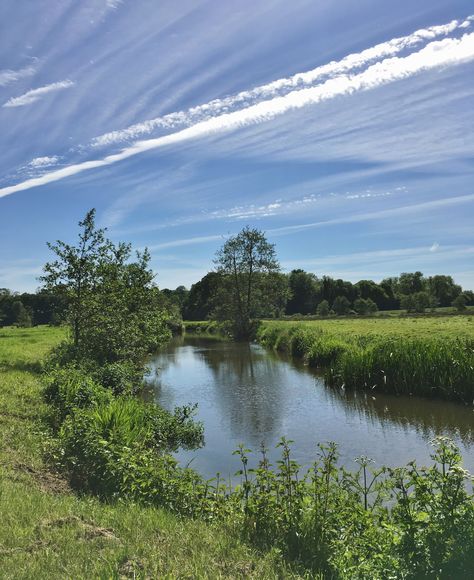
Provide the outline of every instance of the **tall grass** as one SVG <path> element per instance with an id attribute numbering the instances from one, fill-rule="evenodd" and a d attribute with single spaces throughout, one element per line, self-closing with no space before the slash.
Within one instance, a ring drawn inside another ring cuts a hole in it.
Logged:
<path id="1" fill-rule="evenodd" d="M 258 334 L 258 340 L 267 347 L 304 358 L 309 366 L 325 368 L 326 378 L 330 384 L 351 389 L 369 389 L 400 394 L 412 394 L 450 399 L 472 404 L 474 400 L 474 339 L 467 335 L 460 339 L 454 334 L 446 336 L 446 328 L 438 335 L 435 322 L 430 335 L 426 328 L 417 336 L 407 319 L 404 330 L 399 321 L 394 321 L 394 332 L 390 333 L 388 324 L 381 332 L 368 331 L 357 321 L 353 321 L 352 328 L 348 328 L 348 323 L 341 327 L 335 325 L 276 323 L 266 322 L 261 325 Z"/>

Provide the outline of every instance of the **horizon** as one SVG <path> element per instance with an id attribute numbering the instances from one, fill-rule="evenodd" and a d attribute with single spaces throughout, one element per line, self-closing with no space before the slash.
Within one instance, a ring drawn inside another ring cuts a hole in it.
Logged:
<path id="1" fill-rule="evenodd" d="M 474 165 L 474 84 L 474 9 L 466 0 L 408 2 L 366 0 L 356 6 L 346 0 L 336 5 L 299 0 L 290 5 L 282 0 L 244 1 L 232 10 L 218 2 L 185 0 L 178 8 L 169 0 L 159 4 L 146 0 L 86 0 L 80 3 L 46 0 L 23 6 L 8 0 L 0 8 L 2 20 L 11 24 L 0 39 L 0 118 L 3 155 L 0 164 L 0 286 L 21 292 L 36 290 L 42 266 L 51 256 L 45 242 L 76 239 L 77 223 L 91 207 L 96 207 L 98 225 L 108 228 L 110 239 L 131 242 L 134 248 L 149 247 L 159 288 L 189 287 L 211 269 L 214 255 L 226 238 L 248 225 L 266 232 L 286 273 L 296 268 L 353 282 L 366 278 L 376 281 L 405 272 L 451 275 L 465 290 L 474 289 L 473 189 Z"/>

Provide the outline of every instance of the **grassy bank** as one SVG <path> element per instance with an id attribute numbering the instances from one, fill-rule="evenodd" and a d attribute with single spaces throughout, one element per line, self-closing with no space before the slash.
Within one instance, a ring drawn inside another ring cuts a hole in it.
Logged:
<path id="1" fill-rule="evenodd" d="M 264 448 L 257 464 L 243 445 L 235 452 L 241 457 L 241 485 L 229 489 L 219 477 L 205 482 L 194 472 L 177 467 L 159 447 L 150 448 L 141 443 L 144 425 L 158 410 L 140 416 L 139 425 L 119 410 L 141 408 L 138 399 L 110 394 L 107 401 L 94 403 L 90 396 L 103 394 L 103 388 L 79 377 L 74 369 L 60 369 L 54 376 L 68 389 L 60 391 L 69 407 L 46 405 L 38 373 L 43 355 L 63 337 L 60 329 L 37 328 L 26 330 L 0 330 L 0 365 L 2 381 L 0 403 L 3 425 L 0 452 L 0 578 L 320 578 L 470 578 L 474 559 L 474 502 L 465 482 L 470 476 L 462 469 L 460 453 L 447 441 L 437 442 L 432 467 L 424 469 L 413 463 L 404 468 L 371 470 L 367 457 L 358 458 L 356 471 L 350 473 L 337 464 L 338 453 L 335 444 L 319 445 L 312 468 L 305 472 L 293 459 L 289 441 L 280 440 L 281 460 L 271 466 Z M 65 410 L 67 415 L 59 431 L 52 432 L 46 418 Z M 81 472 L 85 477 L 67 480 L 50 468 L 53 463 L 67 468 L 61 472 L 70 476 Z M 108 427 L 100 433 L 89 428 L 104 419 Z M 51 461 L 59 450 L 62 461 Z M 128 439 L 133 430 L 139 440 Z M 77 495 L 68 485 L 74 482 Z"/>
<path id="2" fill-rule="evenodd" d="M 354 319 L 307 321 L 266 321 L 261 324 L 258 334 L 258 340 L 267 347 L 301 357 L 311 366 L 324 368 L 329 382 L 337 386 L 354 389 L 366 388 L 379 391 L 445 398 L 472 404 L 474 397 L 474 322 L 472 317 L 459 316 L 440 318 Z"/>
<path id="3" fill-rule="evenodd" d="M 140 506 L 130 501 L 102 502 L 91 496 L 78 496 L 71 491 L 66 480 L 50 469 L 43 458 L 50 445 L 50 434 L 44 419 L 48 410 L 43 400 L 39 373 L 42 359 L 50 349 L 65 337 L 64 329 L 39 327 L 31 329 L 0 329 L 0 575 L 2 579 L 41 578 L 248 578 L 298 577 L 285 564 L 276 552 L 260 553 L 248 547 L 224 527 L 182 518 L 163 509 Z"/>

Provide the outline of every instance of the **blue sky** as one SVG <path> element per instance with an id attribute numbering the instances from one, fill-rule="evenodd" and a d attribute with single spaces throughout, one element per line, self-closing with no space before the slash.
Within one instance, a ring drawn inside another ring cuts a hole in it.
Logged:
<path id="1" fill-rule="evenodd" d="M 241 0 L 231 3 L 214 0 L 37 0 L 30 2 L 3 0 L 0 5 L 0 145 L 0 286 L 22 291 L 36 289 L 42 264 L 50 257 L 45 241 L 75 239 L 78 221 L 88 209 L 96 206 L 99 224 L 108 227 L 110 238 L 150 247 L 160 287 L 190 286 L 211 268 L 213 256 L 226 238 L 248 224 L 263 229 L 274 244 L 285 271 L 297 267 L 354 281 L 364 278 L 380 279 L 407 271 L 450 274 L 465 287 L 474 289 L 474 7 L 469 0 L 358 0 Z"/>

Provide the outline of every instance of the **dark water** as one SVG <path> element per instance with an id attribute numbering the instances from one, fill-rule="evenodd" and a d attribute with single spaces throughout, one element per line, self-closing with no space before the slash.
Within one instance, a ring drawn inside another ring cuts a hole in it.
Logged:
<path id="1" fill-rule="evenodd" d="M 258 345 L 227 342 L 190 336 L 178 338 L 152 360 L 149 380 L 158 402 L 168 409 L 191 403 L 199 403 L 197 417 L 205 425 L 205 447 L 198 451 L 180 452 L 177 456 L 184 465 L 188 463 L 206 477 L 213 477 L 218 471 L 226 478 L 240 468 L 239 460 L 231 454 L 240 442 L 257 452 L 262 441 L 271 449 L 270 457 L 273 462 L 280 456 L 274 447 L 282 435 L 292 440 L 293 458 L 306 466 L 315 458 L 316 442 L 334 441 L 338 443 L 342 464 L 349 468 L 354 468 L 354 457 L 364 454 L 374 459 L 376 465 L 403 465 L 414 458 L 421 464 L 430 464 L 431 440 L 438 435 L 449 435 L 460 446 L 466 468 L 474 472 L 474 409 L 453 403 L 371 393 L 354 394 L 327 387 L 317 373 L 295 360 L 287 359 L 267 351 Z"/>

